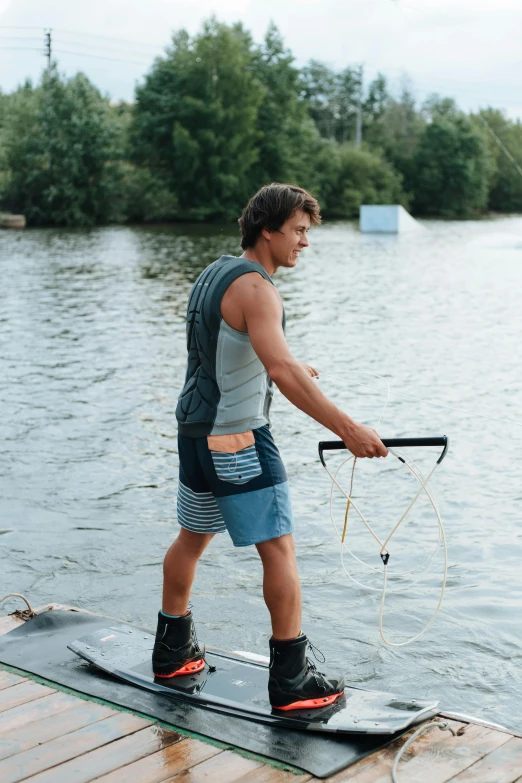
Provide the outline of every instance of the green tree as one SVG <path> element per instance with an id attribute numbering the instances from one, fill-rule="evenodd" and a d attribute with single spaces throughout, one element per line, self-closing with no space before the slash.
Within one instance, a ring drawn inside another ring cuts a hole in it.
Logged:
<path id="1" fill-rule="evenodd" d="M 348 68 L 336 73 L 323 63 L 312 59 L 301 71 L 301 90 L 310 114 L 321 136 L 330 139 L 334 139 L 342 143 L 354 140 L 355 136 L 356 112 L 361 86 L 362 72 L 361 68 Z"/>
<path id="2" fill-rule="evenodd" d="M 113 219 L 118 222 L 167 222 L 176 219 L 178 207 L 177 199 L 169 190 L 167 184 L 147 168 L 134 165 L 130 162 L 131 152 L 129 141 L 129 135 L 133 114 L 133 105 L 121 101 L 120 103 L 109 106 L 109 118 L 115 130 L 115 141 L 111 165 L 117 168 L 117 176 L 111 177 L 111 203 Z"/>
<path id="3" fill-rule="evenodd" d="M 487 131 L 488 145 L 493 163 L 489 185 L 489 194 L 488 205 L 490 209 L 498 211 L 522 211 L 522 125 L 519 120 L 515 122 L 508 120 L 501 111 L 490 108 L 480 112 L 475 119 L 479 123 L 479 127 L 485 127 Z M 501 143 L 514 160 L 510 159 L 500 145 Z"/>
<path id="4" fill-rule="evenodd" d="M 259 132 L 259 138 L 257 143 L 258 159 L 251 171 L 252 191 L 270 181 L 299 181 L 304 182 L 308 175 L 310 152 L 316 142 L 318 134 L 308 112 L 308 106 L 300 94 L 300 73 L 293 65 L 293 55 L 285 48 L 283 40 L 276 26 L 272 23 L 269 27 L 262 46 L 254 54 L 252 65 L 253 71 L 264 87 L 264 97 L 259 108 L 257 124 Z"/>
<path id="5" fill-rule="evenodd" d="M 9 173 L 7 158 L 7 154 L 5 134 L 5 126 L 7 117 L 9 97 L 0 91 L 0 213 L 2 210 L 2 205 L 7 188 Z"/>
<path id="6" fill-rule="evenodd" d="M 178 217 L 194 219 L 235 218 L 249 194 L 251 171 L 258 158 L 259 131 L 257 126 L 258 112 L 264 97 L 263 86 L 252 70 L 253 55 L 251 38 L 240 25 L 227 26 L 212 19 L 204 23 L 202 31 L 192 39 L 185 30 L 175 34 L 165 56 L 157 59 L 151 71 L 136 92 L 136 102 L 131 132 L 132 155 L 134 162 L 149 169 L 168 189 L 179 205 Z"/>
<path id="7" fill-rule="evenodd" d="M 348 67 L 337 74 L 335 79 L 338 122 L 335 138 L 341 143 L 343 143 L 355 140 L 356 132 L 356 119 L 362 92 L 362 84 L 363 72 L 362 67 Z"/>
<path id="8" fill-rule="evenodd" d="M 323 63 L 313 59 L 301 70 L 301 88 L 303 97 L 307 104 L 308 110 L 317 127 L 320 134 L 326 138 L 335 138 L 338 111 L 336 96 L 336 82 L 335 73 Z"/>
<path id="9" fill-rule="evenodd" d="M 441 96 L 437 93 L 432 93 L 423 103 L 421 113 L 429 123 L 436 118 L 444 117 L 451 118 L 455 118 L 462 115 L 462 113 L 454 99 L 450 97 L 445 97 Z"/>
<path id="10" fill-rule="evenodd" d="M 447 216 L 468 215 L 474 211 L 483 209 L 487 206 L 488 192 L 488 184 L 491 168 L 491 161 L 484 133 L 467 117 L 452 107 L 439 114 L 436 109 L 430 110 L 432 119 L 426 126 L 419 140 L 418 146 L 412 162 L 412 184 L 414 191 L 414 201 L 413 208 L 415 212 L 427 214 L 439 214 Z"/>
<path id="11" fill-rule="evenodd" d="M 408 83 L 404 83 L 399 98 L 388 98 L 382 119 L 381 127 L 383 135 L 382 146 L 386 158 L 402 176 L 405 192 L 411 196 L 415 172 L 413 162 L 414 156 L 421 136 L 426 124 L 426 120 L 423 114 L 417 110 L 414 96 Z"/>
<path id="12" fill-rule="evenodd" d="M 33 89 L 28 85 L 17 91 L 9 105 L 9 111 L 4 128 L 5 157 L 10 173 L 4 193 L 4 202 L 9 210 L 24 212 L 31 224 L 86 225 L 109 221 L 112 210 L 111 197 L 116 173 L 112 168 L 111 160 L 116 130 L 110 122 L 108 102 L 82 73 L 69 80 L 62 79 L 54 65 L 50 72 L 45 74 L 40 87 Z"/>
<path id="13" fill-rule="evenodd" d="M 385 115 L 390 97 L 388 93 L 386 79 L 383 74 L 379 73 L 375 79 L 369 85 L 367 95 L 362 105 L 363 131 L 363 138 L 370 146 L 383 148 L 385 144 L 386 138 Z"/>
<path id="14" fill-rule="evenodd" d="M 315 192 L 321 202 L 323 214 L 330 218 L 352 218 L 357 216 L 361 204 L 397 203 L 409 206 L 402 190 L 402 178 L 385 159 L 380 151 L 373 151 L 363 147 L 358 149 L 349 144 L 341 145 L 331 141 L 324 141 L 317 158 L 317 181 Z"/>
<path id="15" fill-rule="evenodd" d="M 161 178 L 158 174 L 145 167 L 136 166 L 131 163 L 127 163 L 123 166 L 121 192 L 122 199 L 121 212 L 127 222 L 140 223 L 171 222 L 177 219 L 179 204 L 176 196 L 169 187 L 169 183 Z"/>

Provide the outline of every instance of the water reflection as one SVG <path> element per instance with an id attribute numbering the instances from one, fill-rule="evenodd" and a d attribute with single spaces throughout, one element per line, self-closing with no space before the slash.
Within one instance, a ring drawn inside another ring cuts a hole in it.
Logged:
<path id="1" fill-rule="evenodd" d="M 242 252 L 239 246 L 237 228 L 229 225 L 224 226 L 185 224 L 182 226 L 143 228 L 136 230 L 135 238 L 140 259 L 140 266 L 142 277 L 148 279 L 160 278 L 175 284 L 186 282 L 191 285 L 203 269 L 222 254 L 238 255 Z"/>

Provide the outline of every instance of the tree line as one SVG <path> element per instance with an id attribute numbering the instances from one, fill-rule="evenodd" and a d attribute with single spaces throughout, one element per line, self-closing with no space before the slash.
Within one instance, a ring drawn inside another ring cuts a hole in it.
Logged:
<path id="1" fill-rule="evenodd" d="M 260 46 L 240 24 L 226 25 L 212 18 L 193 36 L 179 30 L 135 91 L 135 102 L 112 104 L 81 72 L 69 80 L 61 76 L 55 63 L 36 86 L 28 82 L 10 94 L 0 94 L 0 211 L 23 212 L 31 225 L 85 226 L 108 223 L 174 221 L 227 221 L 236 219 L 249 196 L 269 181 L 294 182 L 314 192 L 326 218 L 356 217 L 360 203 L 401 203 L 416 215 L 467 216 L 486 211 L 522 211 L 522 175 L 499 147 L 499 141 L 522 163 L 522 123 L 509 120 L 500 110 L 488 108 L 475 115 L 463 113 L 452 99 L 433 95 L 419 107 L 407 84 L 398 97 L 390 94 L 385 76 L 380 75 L 363 90 L 361 69 L 353 66 L 337 72 L 315 59 L 299 70 L 276 27 L 272 24 Z M 364 143 L 355 145 L 358 120 Z"/>

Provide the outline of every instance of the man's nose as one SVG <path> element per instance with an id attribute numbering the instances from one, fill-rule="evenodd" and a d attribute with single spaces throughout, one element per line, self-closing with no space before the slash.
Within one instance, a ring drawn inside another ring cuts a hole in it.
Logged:
<path id="1" fill-rule="evenodd" d="M 306 234 L 303 234 L 300 239 L 300 241 L 299 243 L 301 247 L 307 247 L 309 246 L 309 242 L 308 237 Z"/>

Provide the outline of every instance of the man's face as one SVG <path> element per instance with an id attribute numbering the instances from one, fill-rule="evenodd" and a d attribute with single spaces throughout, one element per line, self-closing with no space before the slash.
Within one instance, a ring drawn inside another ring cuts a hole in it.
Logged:
<path id="1" fill-rule="evenodd" d="M 279 231 L 270 232 L 270 249 L 275 268 L 282 267 L 291 268 L 296 266 L 300 252 L 309 245 L 307 234 L 310 227 L 310 219 L 309 215 L 301 210 L 297 210 L 288 218 L 282 226 Z"/>

